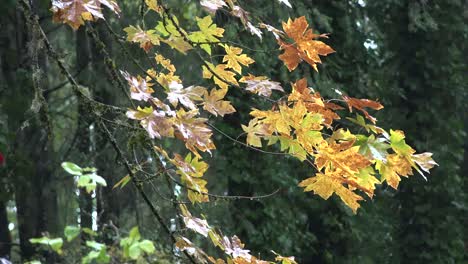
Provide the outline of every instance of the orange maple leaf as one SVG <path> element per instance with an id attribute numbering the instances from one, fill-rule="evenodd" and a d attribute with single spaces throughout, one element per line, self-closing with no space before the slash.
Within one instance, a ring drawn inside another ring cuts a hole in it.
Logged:
<path id="1" fill-rule="evenodd" d="M 288 19 L 288 23 L 283 23 L 283 28 L 288 37 L 295 41 L 292 43 L 288 43 L 279 39 L 278 41 L 280 48 L 286 51 L 278 57 L 283 61 L 290 71 L 294 70 L 302 60 L 306 61 L 309 64 L 317 71 L 317 64 L 322 62 L 318 55 L 325 56 L 331 53 L 335 52 L 332 48 L 321 41 L 315 40 L 319 38 L 325 38 L 328 36 L 324 34 L 318 35 L 313 33 L 312 29 L 308 29 L 308 23 L 305 17 L 303 16 L 294 20 Z"/>
<path id="2" fill-rule="evenodd" d="M 340 116 L 332 110 L 336 110 L 343 109 L 339 106 L 331 103 L 326 103 L 318 92 L 312 93 L 311 89 L 307 88 L 307 80 L 308 79 L 304 78 L 297 81 L 292 85 L 293 89 L 291 93 L 288 98 L 288 101 L 297 101 L 301 100 L 304 101 L 306 107 L 309 112 L 318 113 L 322 115 L 326 126 L 331 126 L 333 120 L 340 119 Z"/>
<path id="3" fill-rule="evenodd" d="M 343 96 L 344 101 L 348 104 L 349 110 L 351 113 L 353 108 L 354 108 L 361 111 L 366 117 L 370 121 L 375 124 L 377 120 L 367 112 L 364 108 L 370 108 L 375 110 L 379 110 L 383 108 L 383 105 L 376 101 L 374 101 L 367 99 L 362 99 L 354 98 L 346 96 Z"/>

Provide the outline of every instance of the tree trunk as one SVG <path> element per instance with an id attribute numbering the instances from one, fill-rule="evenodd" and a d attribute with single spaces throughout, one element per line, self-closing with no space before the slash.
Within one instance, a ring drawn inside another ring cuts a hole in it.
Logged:
<path id="1" fill-rule="evenodd" d="M 6 258 L 8 259 L 10 255 L 11 247 L 11 235 L 9 231 L 9 226 L 8 228 L 9 223 L 7 215 L 7 206 L 5 201 L 0 201 L 0 257 Z"/>

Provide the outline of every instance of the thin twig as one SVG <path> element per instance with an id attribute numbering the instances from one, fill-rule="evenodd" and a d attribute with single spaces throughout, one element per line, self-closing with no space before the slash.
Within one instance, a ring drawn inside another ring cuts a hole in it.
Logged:
<path id="1" fill-rule="evenodd" d="M 237 196 L 227 195 L 218 195 L 200 191 L 189 187 L 179 181 L 173 176 L 169 173 L 169 170 L 167 174 L 173 182 L 182 187 L 191 191 L 217 199 L 234 200 L 246 199 L 251 200 L 258 200 L 268 198 L 278 193 L 281 189 L 281 188 L 276 189 L 276 190 L 271 193 L 263 195 L 255 196 L 243 196 L 235 195 Z"/>

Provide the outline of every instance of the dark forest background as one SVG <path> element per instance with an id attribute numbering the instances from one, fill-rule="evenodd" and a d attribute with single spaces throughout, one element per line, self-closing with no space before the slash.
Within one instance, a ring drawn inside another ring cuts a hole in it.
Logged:
<path id="1" fill-rule="evenodd" d="M 327 43 L 338 52 L 325 58 L 317 73 L 304 64 L 291 74 L 278 58 L 277 42 L 269 35 L 261 41 L 246 31 L 238 21 L 221 13 L 216 14 L 215 22 L 226 29 L 225 38 L 250 48 L 243 50 L 258 62 L 250 67 L 255 72 L 286 84 L 307 75 L 309 84 L 325 97 L 334 97 L 336 88 L 356 97 L 379 99 L 385 107 L 377 116 L 382 127 L 405 130 L 408 142 L 418 150 L 434 152 L 434 158 L 439 164 L 426 181 L 418 175 L 403 180 L 398 191 L 382 186 L 372 201 L 363 202 L 356 216 L 335 197 L 327 201 L 310 194 L 304 194 L 296 183 L 313 173 L 296 160 L 260 154 L 215 133 L 216 150 L 210 164 L 208 189 L 212 192 L 233 195 L 259 195 L 281 188 L 278 194 L 263 200 L 219 200 L 200 206 L 213 225 L 221 227 L 225 233 L 238 235 L 252 252 L 268 255 L 272 249 L 286 255 L 294 255 L 302 263 L 468 263 L 468 102 L 468 48 L 468 2 L 464 0 L 378 0 L 292 0 L 293 8 L 289 9 L 275 1 L 244 0 L 242 5 L 264 21 L 277 27 L 289 17 L 306 16 L 316 31 L 331 34 Z M 0 167 L 0 256 L 10 257 L 15 264 L 42 253 L 27 240 L 39 236 L 46 231 L 52 236 L 60 236 L 65 226 L 78 224 L 98 230 L 102 241 L 112 241 L 117 235 L 113 227 L 124 233 L 137 224 L 142 234 L 163 248 L 171 244 L 136 191 L 129 185 L 122 189 L 111 187 L 127 174 L 116 158 L 116 154 L 95 123 L 88 108 L 80 103 L 55 63 L 48 58 L 43 48 L 29 45 L 32 36 L 26 27 L 25 20 L 15 0 L 2 0 L 0 7 L 0 151 L 6 159 Z M 92 24 L 99 41 L 83 27 L 75 31 L 65 25 L 52 23 L 49 0 L 33 0 L 33 7 L 52 44 L 84 89 L 98 101 L 124 107 L 128 106 L 126 95 L 109 71 L 109 66 L 139 73 L 130 56 L 146 68 L 150 66 L 147 55 L 137 46 L 115 37 L 102 20 Z M 100 187 L 94 196 L 77 191 L 72 178 L 59 166 L 65 160 L 84 166 L 94 166 L 107 181 L 108 187 Z M 263 104 L 259 100 L 234 91 L 228 96 L 237 110 L 237 114 L 211 120 L 228 135 L 241 135 L 240 124 L 247 124 L 249 108 Z M 119 0 L 123 14 L 119 20 L 110 12 L 104 14 L 115 33 L 124 37 L 123 27 L 140 22 L 140 1 Z M 197 62 L 190 56 L 181 56 L 167 50 L 185 83 L 203 84 L 200 71 L 191 69 Z M 131 153 L 132 142 L 139 139 L 121 124 L 129 122 L 125 116 L 109 113 L 109 125 L 121 146 Z M 144 186 L 168 223 L 172 217 L 170 202 L 160 197 L 171 193 L 162 179 Z M 194 16 L 202 14 L 197 1 L 168 1 L 182 24 L 192 25 Z M 31 67 L 30 49 L 38 49 L 39 70 Z M 42 91 L 32 89 L 32 76 L 40 79 Z"/>

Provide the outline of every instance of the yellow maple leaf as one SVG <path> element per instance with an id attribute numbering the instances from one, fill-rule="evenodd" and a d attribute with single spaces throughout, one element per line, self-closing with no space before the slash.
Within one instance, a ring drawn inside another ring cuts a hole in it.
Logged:
<path id="1" fill-rule="evenodd" d="M 285 52 L 278 57 L 286 64 L 289 71 L 293 71 L 303 59 L 305 61 L 309 64 L 317 71 L 317 64 L 322 62 L 318 55 L 325 56 L 336 51 L 321 41 L 315 40 L 316 39 L 326 37 L 326 35 L 318 35 L 313 33 L 311 29 L 308 29 L 308 23 L 305 17 L 303 16 L 293 20 L 288 19 L 287 23 L 283 23 L 283 28 L 288 37 L 292 39 L 295 42 L 290 43 L 280 40 L 278 42 L 280 46 Z"/>
<path id="2" fill-rule="evenodd" d="M 274 111 L 270 110 L 264 111 L 256 109 L 254 109 L 254 110 L 250 112 L 250 115 L 256 118 L 261 123 L 265 125 L 269 128 L 270 132 L 271 133 L 267 133 L 270 135 L 274 132 L 276 132 L 284 136 L 289 136 L 290 134 L 291 129 L 286 119 L 283 118 L 282 114 L 278 111 Z"/>
<path id="3" fill-rule="evenodd" d="M 175 66 L 171 63 L 171 60 L 166 58 L 163 56 L 159 54 L 158 53 L 155 57 L 155 61 L 162 66 L 167 70 L 170 72 L 175 72 L 176 70 Z"/>
<path id="4" fill-rule="evenodd" d="M 359 170 L 366 167 L 372 163 L 368 159 L 359 153 L 359 146 L 352 146 L 353 142 L 349 143 L 337 144 L 330 144 L 323 142 L 317 149 L 317 153 L 315 157 L 315 163 L 320 171 L 323 167 L 327 170 L 333 170 L 339 168 L 345 175 L 341 176 L 351 177 L 355 174 L 359 172 Z"/>
<path id="5" fill-rule="evenodd" d="M 312 191 L 326 200 L 334 193 L 336 193 L 346 205 L 352 209 L 355 214 L 356 212 L 360 205 L 359 205 L 358 201 L 363 200 L 363 198 L 344 186 L 343 185 L 339 178 L 332 175 L 326 175 L 321 173 L 317 173 L 314 177 L 308 178 L 299 183 L 299 186 L 305 188 L 304 191 L 307 192 Z"/>
<path id="6" fill-rule="evenodd" d="M 162 11 L 162 10 L 161 6 L 158 5 L 158 1 L 156 0 L 145 0 L 145 2 L 149 9 L 154 10 L 152 11 L 158 12 L 158 13 Z"/>
<path id="7" fill-rule="evenodd" d="M 247 66 L 250 64 L 254 63 L 254 60 L 244 54 L 242 54 L 242 49 L 237 47 L 233 47 L 228 45 L 221 45 L 225 48 L 226 54 L 223 58 L 223 62 L 227 62 L 227 67 L 232 69 L 238 73 L 241 74 L 242 69 L 240 64 Z"/>
<path id="8" fill-rule="evenodd" d="M 206 187 L 207 181 L 201 178 L 209 167 L 207 163 L 200 160 L 198 156 L 192 157 L 190 153 L 184 158 L 178 154 L 174 154 L 174 158 L 169 161 L 176 166 L 177 170 L 175 171 L 181 176 L 181 180 L 188 188 L 188 196 L 189 200 L 193 203 L 198 202 L 209 202 L 209 197 L 205 194 L 209 192 Z"/>
<path id="9" fill-rule="evenodd" d="M 258 119 L 252 119 L 251 121 L 250 119 L 248 126 L 242 125 L 241 125 L 243 130 L 247 133 L 247 141 L 246 139 L 247 144 L 253 146 L 258 147 L 262 147 L 261 138 L 263 136 L 267 135 L 271 135 L 271 133 L 267 131 L 269 130 L 265 124 L 258 123 Z"/>
<path id="10" fill-rule="evenodd" d="M 392 188 L 397 189 L 400 181 L 401 181 L 401 177 L 407 177 L 412 174 L 412 167 L 408 159 L 403 156 L 396 154 L 391 154 L 387 156 L 387 162 L 383 162 L 377 159 L 375 167 L 378 170 L 382 177 L 382 181 L 386 181 Z"/>
<path id="11" fill-rule="evenodd" d="M 193 48 L 183 37 L 177 36 L 171 36 L 167 39 L 161 39 L 161 41 L 167 44 L 172 48 L 175 49 L 184 54 L 186 54 L 187 51 L 192 49 Z"/>
<path id="12" fill-rule="evenodd" d="M 208 65 L 208 67 L 204 66 L 202 66 L 203 72 L 203 78 L 209 79 L 213 78 L 214 83 L 224 90 L 228 89 L 229 85 L 231 84 L 238 85 L 238 83 L 236 79 L 235 80 L 235 75 L 232 71 L 226 70 L 228 68 L 226 64 L 219 64 L 215 66 L 211 63 L 205 61 L 206 65 Z"/>
<path id="13" fill-rule="evenodd" d="M 209 112 L 216 116 L 218 115 L 223 116 L 226 114 L 234 113 L 236 111 L 229 101 L 225 100 L 222 100 L 224 97 L 227 91 L 226 90 L 218 89 L 213 89 L 209 92 L 205 90 L 204 97 L 204 104 L 203 109 L 204 109 Z"/>

